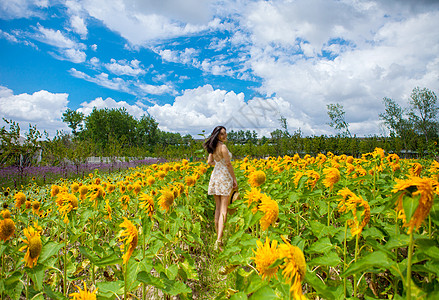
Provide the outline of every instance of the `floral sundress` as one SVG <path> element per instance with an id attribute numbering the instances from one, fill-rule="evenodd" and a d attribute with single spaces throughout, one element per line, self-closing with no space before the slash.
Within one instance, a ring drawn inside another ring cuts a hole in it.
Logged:
<path id="1" fill-rule="evenodd" d="M 226 196 L 230 195 L 232 189 L 233 183 L 233 179 L 228 170 L 224 158 L 222 158 L 218 161 L 215 160 L 215 165 L 210 178 L 208 189 L 208 195 L 217 195 Z M 229 150 L 230 159 L 232 155 Z"/>

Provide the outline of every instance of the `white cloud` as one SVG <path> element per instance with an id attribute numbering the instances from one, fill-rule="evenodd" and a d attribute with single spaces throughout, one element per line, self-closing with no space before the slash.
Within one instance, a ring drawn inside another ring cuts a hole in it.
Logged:
<path id="1" fill-rule="evenodd" d="M 161 57 L 164 61 L 165 61 L 184 64 L 193 64 L 197 62 L 196 56 L 200 53 L 200 51 L 193 48 L 186 48 L 184 51 L 172 50 L 167 49 L 163 50 L 155 50 Z"/>
<path id="2" fill-rule="evenodd" d="M 278 120 L 282 111 L 291 111 L 289 104 L 280 98 L 263 99 L 259 98 L 254 98 L 246 103 L 244 100 L 244 93 L 237 94 L 232 91 L 228 91 L 217 89 L 213 89 L 212 85 L 205 85 L 194 89 L 185 90 L 181 96 L 176 97 L 173 104 L 157 105 L 148 108 L 148 112 L 157 120 L 161 129 L 167 131 L 175 131 L 186 134 L 196 135 L 204 130 L 208 132 L 218 125 L 224 125 L 230 130 L 241 130 L 254 129 L 258 131 L 259 136 L 266 135 L 270 132 L 279 127 Z"/>
<path id="3" fill-rule="evenodd" d="M 125 60 L 121 60 L 117 61 L 115 59 L 111 59 L 111 63 L 104 64 L 104 65 L 108 70 L 114 74 L 119 76 L 122 75 L 134 76 L 134 77 L 145 74 L 146 72 L 140 65 L 140 61 L 136 60 L 133 60 L 129 62 Z"/>
<path id="4" fill-rule="evenodd" d="M 201 1 L 191 0 L 182 2 L 180 1 L 164 1 L 118 0 L 109 2 L 104 0 L 87 0 L 83 2 L 83 6 L 90 16 L 102 21 L 107 27 L 114 31 L 118 32 L 133 45 L 143 45 L 149 41 L 159 39 L 164 39 L 198 33 L 205 30 L 219 28 L 221 25 L 218 19 L 212 19 L 209 5 L 210 1 Z"/>
<path id="5" fill-rule="evenodd" d="M 254 10 L 250 10 L 242 22 L 246 25 L 253 42 L 248 63 L 251 70 L 262 79 L 262 85 L 258 90 L 263 94 L 274 94 L 288 102 L 295 111 L 293 119 L 289 119 L 290 127 L 296 121 L 305 134 L 328 134 L 333 133 L 327 124 L 328 120 L 326 104 L 339 103 L 345 106 L 346 120 L 351 124 L 351 132 L 358 135 L 377 134 L 381 131 L 378 114 L 383 111 L 382 98 L 389 97 L 406 104 L 411 90 L 416 86 L 436 88 L 438 83 L 439 49 L 439 14 L 438 10 L 416 14 L 405 14 L 391 11 L 386 20 L 384 7 L 376 5 L 365 7 L 339 2 L 335 3 L 327 1 L 305 1 L 310 7 L 306 10 L 300 7 L 304 1 L 293 2 L 256 2 Z M 332 60 L 319 56 L 323 50 L 330 51 L 338 57 Z M 299 46 L 305 55 L 299 54 Z M 313 10 L 317 3 L 320 9 Z"/>
<path id="6" fill-rule="evenodd" d="M 170 86 L 166 85 L 154 85 L 138 83 L 137 85 L 141 90 L 142 91 L 147 94 L 153 95 L 172 94 L 176 94 L 175 90 Z"/>
<path id="7" fill-rule="evenodd" d="M 8 19 L 23 18 L 28 18 L 34 16 L 40 17 L 44 15 L 44 14 L 41 10 L 48 7 L 48 0 L 8 0 L 0 2 L 0 18 Z"/>
<path id="8" fill-rule="evenodd" d="M 96 52 L 97 51 L 97 47 L 99 47 L 95 44 L 94 44 L 90 46 L 91 49 Z"/>
<path id="9" fill-rule="evenodd" d="M 75 32 L 80 35 L 83 40 L 87 37 L 88 31 L 87 27 L 85 23 L 84 17 L 82 17 L 83 13 L 82 8 L 79 2 L 69 0 L 65 2 L 65 4 L 68 9 L 68 13 L 70 16 L 70 26 L 74 32 Z"/>
<path id="10" fill-rule="evenodd" d="M 104 108 L 112 109 L 116 109 L 125 108 L 129 114 L 136 118 L 136 119 L 140 119 L 143 115 L 148 114 L 138 105 L 131 105 L 125 101 L 115 101 L 114 99 L 110 98 L 103 99 L 100 97 L 89 102 L 85 102 L 81 103 L 81 107 L 77 109 L 78 112 L 82 112 L 85 116 L 89 116 L 95 106 L 98 109 L 106 109 Z"/>
<path id="11" fill-rule="evenodd" d="M 93 77 L 83 72 L 79 71 L 74 68 L 70 68 L 69 72 L 72 76 L 83 79 L 87 81 L 95 83 L 101 86 L 106 87 L 110 89 L 122 91 L 132 94 L 133 93 L 129 88 L 129 83 L 120 78 L 116 78 L 110 79 L 108 74 L 104 73 L 102 73 L 98 74 Z"/>
<path id="12" fill-rule="evenodd" d="M 84 51 L 86 47 L 83 43 L 78 43 L 67 37 L 59 30 L 55 30 L 48 28 L 43 27 L 42 25 L 38 24 L 37 28 L 37 32 L 34 36 L 35 39 L 39 40 L 39 41 L 58 48 L 59 53 L 53 53 L 53 56 L 58 59 L 63 59 L 71 61 L 75 63 L 83 63 L 86 59 L 86 55 Z"/>
<path id="13" fill-rule="evenodd" d="M 42 133 L 45 129 L 49 134 L 51 138 L 55 135 L 57 130 L 62 130 L 69 131 L 67 125 L 61 121 L 62 113 L 67 109 L 68 101 L 68 94 L 64 93 L 53 93 L 43 90 L 29 94 L 26 93 L 14 95 L 13 91 L 0 85 L 0 110 L 4 118 L 18 122 L 23 133 L 27 131 L 29 124 L 37 126 L 37 129 Z M 5 125 L 3 121 L 1 121 L 1 126 Z"/>

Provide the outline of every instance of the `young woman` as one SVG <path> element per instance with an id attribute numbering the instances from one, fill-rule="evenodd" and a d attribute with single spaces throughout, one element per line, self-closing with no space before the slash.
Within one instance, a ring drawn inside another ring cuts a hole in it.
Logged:
<path id="1" fill-rule="evenodd" d="M 208 194 L 213 195 L 216 203 L 215 218 L 215 227 L 217 234 L 217 239 L 215 243 L 215 249 L 219 249 L 222 250 L 222 238 L 227 216 L 227 207 L 228 207 L 232 190 L 237 188 L 237 182 L 231 162 L 231 154 L 225 144 L 227 137 L 226 128 L 222 126 L 217 126 L 203 145 L 209 154 L 208 159 L 208 164 L 214 165 L 214 169 L 212 172 L 208 189 Z"/>

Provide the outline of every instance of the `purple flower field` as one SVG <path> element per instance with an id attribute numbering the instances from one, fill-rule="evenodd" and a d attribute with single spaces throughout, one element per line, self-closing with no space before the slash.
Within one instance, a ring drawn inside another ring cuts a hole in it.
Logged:
<path id="1" fill-rule="evenodd" d="M 0 187 L 20 188 L 20 185 L 24 185 L 35 181 L 38 184 L 44 184 L 51 183 L 61 178 L 83 177 L 97 170 L 101 173 L 125 170 L 127 169 L 136 167 L 140 165 L 146 165 L 166 162 L 166 160 L 161 158 L 149 158 L 141 160 L 135 160 L 127 162 L 103 163 L 92 163 L 82 164 L 78 166 L 71 164 L 60 166 L 33 166 L 20 169 L 16 167 L 12 166 L 0 168 Z"/>

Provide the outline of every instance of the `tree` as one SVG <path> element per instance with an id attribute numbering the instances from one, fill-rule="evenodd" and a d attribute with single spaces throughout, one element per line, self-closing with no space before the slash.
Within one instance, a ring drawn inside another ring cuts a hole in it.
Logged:
<path id="1" fill-rule="evenodd" d="M 62 122 L 67 123 L 68 127 L 72 129 L 72 133 L 75 137 L 76 136 L 78 132 L 77 131 L 78 125 L 80 132 L 83 128 L 84 114 L 81 112 L 74 111 L 70 109 L 67 109 L 63 114 L 62 118 Z"/>
<path id="2" fill-rule="evenodd" d="M 85 124 L 84 137 L 89 138 L 102 150 L 107 149 L 107 144 L 111 137 L 117 140 L 125 140 L 126 144 L 121 146 L 130 146 L 135 144 L 136 136 L 135 137 L 137 120 L 127 112 L 125 108 L 113 109 L 98 109 L 94 106 L 92 113 L 85 118 Z"/>
<path id="3" fill-rule="evenodd" d="M 437 102 L 437 97 L 434 92 L 431 91 L 426 88 L 420 89 L 419 87 L 415 87 L 412 92 L 410 99 L 410 104 L 411 106 L 409 114 L 409 118 L 414 125 L 414 127 L 420 134 L 424 135 L 426 143 L 428 144 L 428 140 L 432 138 L 437 137 L 438 133 L 438 125 L 437 116 L 439 109 Z"/>
<path id="4" fill-rule="evenodd" d="M 138 146 L 143 147 L 148 147 L 150 148 L 156 144 L 159 136 L 158 124 L 152 116 L 148 115 L 143 115 L 139 121 L 138 121 L 136 129 L 137 129 L 137 134 L 136 132 L 137 137 L 136 141 Z"/>
<path id="5" fill-rule="evenodd" d="M 341 104 L 337 103 L 338 104 L 328 104 L 327 107 L 328 111 L 327 111 L 329 118 L 330 116 L 331 122 L 327 124 L 335 129 L 340 131 L 342 136 L 347 136 L 351 137 L 351 134 L 349 130 L 349 124 L 345 121 L 344 117 L 345 113 Z"/>

